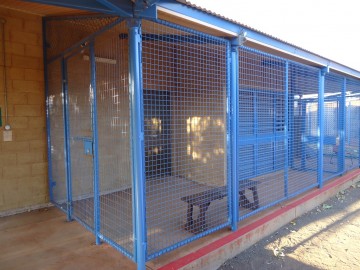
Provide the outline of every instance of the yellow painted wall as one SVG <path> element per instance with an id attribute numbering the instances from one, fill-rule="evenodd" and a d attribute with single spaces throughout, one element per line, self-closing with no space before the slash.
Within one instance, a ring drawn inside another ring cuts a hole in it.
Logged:
<path id="1" fill-rule="evenodd" d="M 5 118 L 4 97 L 4 80 L 3 73 L 4 63 L 0 59 L 0 106 L 2 110 L 3 125 L 0 129 L 0 212 L 16 209 L 26 208 L 48 202 L 46 130 L 45 125 L 45 98 L 43 72 L 42 39 L 42 22 L 41 17 L 6 9 L 0 7 L 0 16 L 6 20 L 5 29 L 6 73 L 8 96 L 9 123 L 12 128 L 13 142 L 3 142 L 3 135 Z"/>

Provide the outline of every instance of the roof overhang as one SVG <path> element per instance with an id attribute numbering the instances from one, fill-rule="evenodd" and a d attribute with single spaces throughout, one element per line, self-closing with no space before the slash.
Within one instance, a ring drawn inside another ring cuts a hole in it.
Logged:
<path id="1" fill-rule="evenodd" d="M 0 7 L 6 7 L 29 12 L 43 16 L 49 16 L 80 13 L 102 13 L 116 15 L 131 18 L 159 18 L 165 20 L 197 30 L 213 35 L 231 39 L 236 38 L 246 33 L 243 39 L 245 45 L 251 47 L 283 57 L 314 66 L 321 67 L 326 67 L 336 72 L 348 75 L 353 77 L 360 78 L 360 72 L 339 63 L 286 42 L 216 14 L 198 7 L 195 7 L 183 0 L 80 0 L 1 0 Z"/>
<path id="2" fill-rule="evenodd" d="M 250 28 L 202 9 L 186 4 L 178 3 L 185 1 L 179 0 L 178 2 L 172 1 L 159 1 L 156 8 L 162 13 L 159 13 L 159 18 L 161 18 L 161 14 L 167 14 L 181 19 L 181 21 L 186 21 L 186 26 L 196 28 L 194 26 L 211 29 L 213 33 L 217 32 L 226 37 L 236 37 L 246 32 L 246 36 L 244 39 L 245 45 L 254 48 L 306 64 L 318 67 L 325 67 L 338 73 L 358 78 L 360 78 L 360 72 L 356 70 L 324 57 L 283 41 Z"/>

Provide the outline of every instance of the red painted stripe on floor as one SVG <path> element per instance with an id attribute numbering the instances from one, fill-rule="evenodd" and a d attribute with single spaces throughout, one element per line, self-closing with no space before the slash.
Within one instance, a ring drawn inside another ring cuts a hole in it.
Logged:
<path id="1" fill-rule="evenodd" d="M 281 208 L 258 220 L 246 226 L 241 228 L 234 232 L 203 247 L 170 263 L 159 268 L 159 270 L 170 270 L 179 269 L 202 257 L 231 242 L 235 240 L 241 236 L 261 226 L 277 217 L 298 206 L 308 201 L 326 191 L 332 188 L 347 182 L 351 180 L 360 174 L 360 169 L 357 169 L 335 180 L 330 183 L 325 185 L 322 189 L 318 189 L 311 192 L 305 196 Z"/>

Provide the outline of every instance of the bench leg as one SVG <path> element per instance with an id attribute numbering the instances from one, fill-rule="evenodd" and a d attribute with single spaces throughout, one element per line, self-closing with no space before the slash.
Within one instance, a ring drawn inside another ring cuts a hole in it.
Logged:
<path id="1" fill-rule="evenodd" d="M 210 201 L 209 203 L 199 205 L 199 208 L 200 212 L 196 221 L 194 225 L 194 231 L 198 233 L 206 230 L 207 229 L 206 220 L 206 212 L 208 209 L 210 205 Z"/>
<path id="2" fill-rule="evenodd" d="M 248 200 L 244 193 L 245 192 L 244 190 L 240 190 L 239 193 L 239 205 L 245 208 L 255 210 L 258 208 L 259 208 L 259 199 L 258 195 L 257 188 L 256 186 L 252 187 L 249 187 L 249 190 L 253 191 L 252 192 L 254 202 L 253 203 Z"/>
<path id="3" fill-rule="evenodd" d="M 244 193 L 246 191 L 244 190 L 240 190 L 239 193 L 239 205 L 245 208 L 251 208 L 251 203 L 247 198 Z"/>
<path id="4" fill-rule="evenodd" d="M 185 225 L 185 229 L 189 231 L 191 231 L 193 227 L 194 223 L 192 216 L 193 218 L 193 206 L 192 204 L 188 204 L 187 213 L 187 220 Z"/>
<path id="5" fill-rule="evenodd" d="M 210 206 L 210 202 L 208 203 L 199 205 L 199 208 L 200 212 L 197 219 L 193 221 L 193 206 L 192 204 L 188 204 L 187 213 L 187 221 L 185 225 L 185 230 L 189 231 L 193 233 L 199 233 L 204 231 L 207 229 L 206 220 L 206 212 Z"/>
<path id="6" fill-rule="evenodd" d="M 257 186 L 253 186 L 255 187 L 248 188 L 252 191 L 253 194 L 254 204 L 253 208 L 254 210 L 258 208 L 259 208 L 260 204 L 259 203 L 259 199 L 258 195 Z"/>

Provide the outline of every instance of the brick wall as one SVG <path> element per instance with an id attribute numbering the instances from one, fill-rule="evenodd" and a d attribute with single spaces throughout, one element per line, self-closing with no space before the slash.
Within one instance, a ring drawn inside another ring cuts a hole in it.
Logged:
<path id="1" fill-rule="evenodd" d="M 4 121 L 5 123 L 3 63 L 0 59 L 0 105 L 2 112 L 3 125 L 0 129 L 0 212 L 10 211 L 18 209 L 30 208 L 48 202 L 47 179 L 47 158 L 45 116 L 45 98 L 43 72 L 42 41 L 42 22 L 41 17 L 6 9 L 0 7 L 0 16 L 6 20 L 5 29 L 5 40 L 8 99 L 9 125 L 11 125 L 13 134 L 13 142 L 3 142 Z"/>

